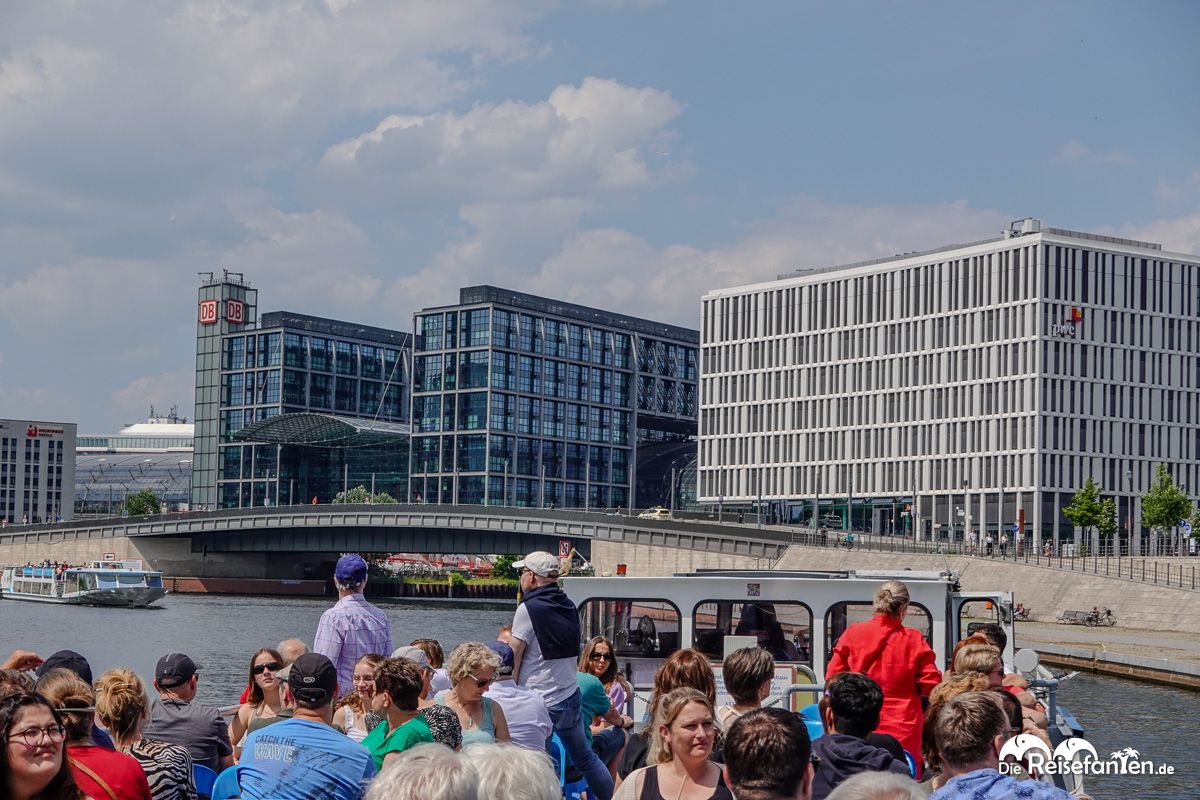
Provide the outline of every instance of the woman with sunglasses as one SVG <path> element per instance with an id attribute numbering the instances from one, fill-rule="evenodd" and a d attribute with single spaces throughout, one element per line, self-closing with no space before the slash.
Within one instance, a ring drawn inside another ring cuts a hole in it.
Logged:
<path id="1" fill-rule="evenodd" d="M 82 796 L 64 756 L 65 731 L 61 719 L 49 702 L 39 695 L 31 693 L 16 693 L 0 699 L 0 738 L 4 746 L 4 755 L 0 762 L 0 796 L 14 800 L 80 800 Z"/>
<path id="2" fill-rule="evenodd" d="M 375 671 L 387 659 L 383 655 L 371 653 L 363 656 L 356 661 L 352 673 L 353 691 L 339 699 L 335 705 L 335 722 L 340 723 L 345 729 L 346 734 L 351 740 L 361 743 L 380 720 L 380 717 L 371 710 L 371 699 L 376 692 Z"/>
<path id="3" fill-rule="evenodd" d="M 65 758 L 71 768 L 76 783 L 85 795 L 93 800 L 152 800 L 146 775 L 138 761 L 129 755 L 99 746 L 92 737 L 96 697 L 93 688 L 75 673 L 65 668 L 54 668 L 42 675 L 37 684 L 37 692 L 58 711 L 65 734 Z"/>
<path id="4" fill-rule="evenodd" d="M 609 696 L 613 708 L 621 713 L 625 712 L 627 700 L 632 691 L 625 679 L 618 671 L 615 652 L 611 643 L 602 636 L 596 636 L 589 640 L 583 649 L 578 666 L 578 672 L 591 674 L 599 678 Z"/>
<path id="5" fill-rule="evenodd" d="M 273 648 L 261 648 L 250 659 L 248 683 L 250 692 L 247 700 L 239 709 L 230 726 L 230 739 L 235 745 L 235 756 L 240 757 L 241 747 L 248 733 L 278 720 L 280 713 L 283 708 L 281 686 L 277 673 L 284 668 L 282 656 Z"/>
<path id="6" fill-rule="evenodd" d="M 457 714 L 462 727 L 462 742 L 464 747 L 477 742 L 509 742 L 510 738 L 502 708 L 484 693 L 495 680 L 496 671 L 501 663 L 499 656 L 484 644 L 476 642 L 464 642 L 453 650 L 446 667 L 453 687 L 438 697 L 437 702 L 450 708 Z"/>
<path id="7" fill-rule="evenodd" d="M 733 796 L 725 783 L 720 766 L 710 760 L 717 729 L 713 705 L 706 695 L 695 689 L 685 687 L 673 690 L 661 698 L 657 705 L 647 766 L 632 772 L 620 786 L 614 800 L 661 800 L 666 797 L 678 800 L 733 800 Z"/>

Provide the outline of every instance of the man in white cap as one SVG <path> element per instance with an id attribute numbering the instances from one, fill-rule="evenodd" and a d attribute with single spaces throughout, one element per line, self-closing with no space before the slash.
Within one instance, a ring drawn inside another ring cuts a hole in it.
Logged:
<path id="1" fill-rule="evenodd" d="M 607 768 L 592 750 L 584 731 L 584 725 L 591 721 L 582 719 L 581 694 L 575 676 L 580 649 L 581 634 L 577 608 L 558 585 L 560 565 L 558 559 L 548 552 L 535 551 L 513 565 L 519 571 L 519 583 L 523 598 L 515 614 L 509 644 L 514 654 L 513 680 L 537 692 L 545 699 L 554 727 L 572 763 L 588 780 L 589 796 L 601 800 L 610 800 L 613 792 L 613 780 Z"/>
<path id="2" fill-rule="evenodd" d="M 313 652 L 327 656 L 336 668 L 338 677 L 338 695 L 345 695 L 353 691 L 352 676 L 354 665 L 362 656 L 372 653 L 385 654 L 393 652 L 390 622 L 382 611 L 365 600 L 363 593 L 367 580 L 368 569 L 365 560 L 355 553 L 340 557 L 335 569 L 334 582 L 339 594 L 339 602 L 322 614 L 315 636 Z"/>

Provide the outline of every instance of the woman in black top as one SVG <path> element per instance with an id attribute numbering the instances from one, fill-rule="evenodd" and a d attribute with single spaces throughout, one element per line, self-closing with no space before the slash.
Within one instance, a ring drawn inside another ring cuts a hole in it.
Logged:
<path id="1" fill-rule="evenodd" d="M 692 688 L 682 688 L 671 691 L 659 701 L 647 760 L 651 765 L 631 772 L 620 787 L 614 800 L 733 800 L 719 766 L 709 760 L 717 728 L 712 702 L 703 694 Z"/>

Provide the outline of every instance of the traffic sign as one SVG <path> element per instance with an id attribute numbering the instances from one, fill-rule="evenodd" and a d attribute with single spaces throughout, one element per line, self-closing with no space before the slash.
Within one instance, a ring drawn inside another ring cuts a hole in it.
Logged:
<path id="1" fill-rule="evenodd" d="M 1011 532 L 1014 533 L 1018 533 L 1019 531 L 1019 527 L 1018 525 L 1014 523 L 1011 527 Z"/>
<path id="2" fill-rule="evenodd" d="M 1179 523 L 1179 527 L 1184 533 L 1190 532 L 1192 527 L 1189 521 L 1185 519 Z"/>
<path id="3" fill-rule="evenodd" d="M 571 546 L 570 540 L 559 540 L 559 558 L 560 560 L 568 558 L 570 556 Z"/>

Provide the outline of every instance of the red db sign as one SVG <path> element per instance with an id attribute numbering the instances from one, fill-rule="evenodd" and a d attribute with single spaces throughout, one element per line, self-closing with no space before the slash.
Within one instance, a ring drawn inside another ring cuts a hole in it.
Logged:
<path id="1" fill-rule="evenodd" d="M 218 301 L 214 299 L 200 301 L 199 306 L 199 320 L 200 324 L 213 324 L 217 322 L 218 318 Z"/>
<path id="2" fill-rule="evenodd" d="M 226 320 L 231 323 L 236 324 L 243 324 L 245 317 L 245 307 L 243 301 L 230 299 L 226 301 Z"/>

